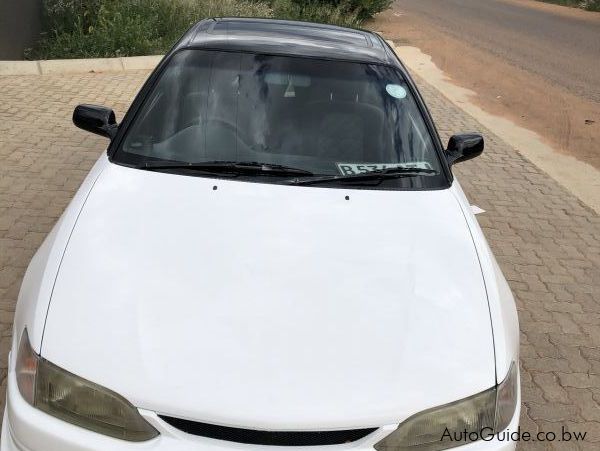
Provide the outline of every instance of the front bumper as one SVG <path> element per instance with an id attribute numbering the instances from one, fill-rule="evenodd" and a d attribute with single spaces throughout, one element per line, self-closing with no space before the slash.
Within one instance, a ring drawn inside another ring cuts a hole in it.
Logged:
<path id="1" fill-rule="evenodd" d="M 164 422 L 153 412 L 140 410 L 141 414 L 160 432 L 160 436 L 147 442 L 139 443 L 126 442 L 101 435 L 78 427 L 54 418 L 30 406 L 21 396 L 17 388 L 14 372 L 9 372 L 7 387 L 7 400 L 0 442 L 0 451 L 127 451 L 138 450 L 161 451 L 187 451 L 192 450 L 215 451 L 271 451 L 280 447 L 248 445 L 194 436 L 178 430 Z M 397 425 L 389 425 L 380 428 L 365 438 L 349 444 L 324 446 L 294 447 L 294 451 L 340 451 L 345 449 L 359 451 L 374 451 L 373 445 L 394 430 Z M 515 451 L 517 442 L 499 441 L 495 439 L 488 442 L 481 441 L 468 444 L 452 449 L 458 451 Z M 508 429 L 512 431 L 518 430 L 519 407 Z"/>

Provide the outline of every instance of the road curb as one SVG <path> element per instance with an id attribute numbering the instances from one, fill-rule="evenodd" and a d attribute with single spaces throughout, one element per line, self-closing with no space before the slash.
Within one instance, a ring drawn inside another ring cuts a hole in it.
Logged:
<path id="1" fill-rule="evenodd" d="M 129 57 L 107 58 L 75 59 L 66 59 L 31 61 L 0 61 L 0 76 L 25 75 L 46 75 L 111 72 L 117 72 L 135 70 L 153 70 L 163 57 L 163 55 L 153 55 L 151 56 L 139 56 Z"/>

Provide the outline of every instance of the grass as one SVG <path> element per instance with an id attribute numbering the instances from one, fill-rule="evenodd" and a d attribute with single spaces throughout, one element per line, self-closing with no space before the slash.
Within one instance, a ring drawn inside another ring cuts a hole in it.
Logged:
<path id="1" fill-rule="evenodd" d="M 557 4 L 565 6 L 575 7 L 591 11 L 600 11 L 600 0 L 537 0 L 540 1 L 544 1 L 544 2 Z"/>
<path id="2" fill-rule="evenodd" d="M 46 0 L 46 30 L 36 47 L 25 53 L 27 58 L 35 59 L 106 57 L 157 54 L 166 52 L 191 25 L 201 18 L 215 16 L 241 16 L 268 17 L 272 16 L 272 9 L 264 3 L 244 0 L 59 0 Z"/>
<path id="3" fill-rule="evenodd" d="M 190 26 L 202 18 L 224 16 L 259 17 L 303 20 L 333 24 L 350 27 L 359 27 L 364 19 L 379 11 L 388 7 L 391 2 L 387 0 L 43 0 L 45 13 L 45 30 L 36 46 L 24 52 L 27 59 L 81 58 L 145 55 L 165 53 Z"/>
<path id="4" fill-rule="evenodd" d="M 358 12 L 349 10 L 347 6 L 343 3 L 336 5 L 323 4 L 322 2 L 312 1 L 297 2 L 288 0 L 273 0 L 271 4 L 273 17 L 281 19 L 300 20 L 332 24 L 341 26 L 352 27 L 359 27 L 362 22 L 359 18 Z"/>

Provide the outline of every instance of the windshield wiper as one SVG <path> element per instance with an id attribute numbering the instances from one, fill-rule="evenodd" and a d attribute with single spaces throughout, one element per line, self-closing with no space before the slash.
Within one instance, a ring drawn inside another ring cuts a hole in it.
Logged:
<path id="1" fill-rule="evenodd" d="M 214 173 L 251 174 L 280 175 L 284 176 L 289 175 L 298 175 L 311 176 L 314 174 L 307 170 L 296 168 L 275 164 L 255 162 L 217 161 L 212 161 L 192 163 L 171 162 L 159 161 L 152 161 L 136 166 L 136 168 L 146 170 L 177 169 L 195 170 L 205 172 Z"/>
<path id="2" fill-rule="evenodd" d="M 407 177 L 426 176 L 434 175 L 439 172 L 433 169 L 421 168 L 394 167 L 371 171 L 366 173 L 347 175 L 335 175 L 319 177 L 296 179 L 290 180 L 288 183 L 292 185 L 308 185 L 333 182 L 353 183 L 367 181 L 375 181 L 369 185 L 379 185 L 383 180 L 388 179 Z"/>

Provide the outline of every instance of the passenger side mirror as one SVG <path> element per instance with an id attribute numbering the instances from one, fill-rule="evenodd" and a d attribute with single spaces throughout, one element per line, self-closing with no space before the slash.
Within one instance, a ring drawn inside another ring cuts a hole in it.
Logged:
<path id="1" fill-rule="evenodd" d="M 83 104 L 76 107 L 73 114 L 73 123 L 78 127 L 82 129 L 108 138 L 112 140 L 116 134 L 118 128 L 114 111 L 111 109 L 101 106 Z"/>
<path id="2" fill-rule="evenodd" d="M 469 160 L 478 156 L 484 151 L 484 138 L 479 134 L 460 134 L 458 135 L 454 135 L 450 138 L 446 152 L 446 158 L 449 165 Z"/>

